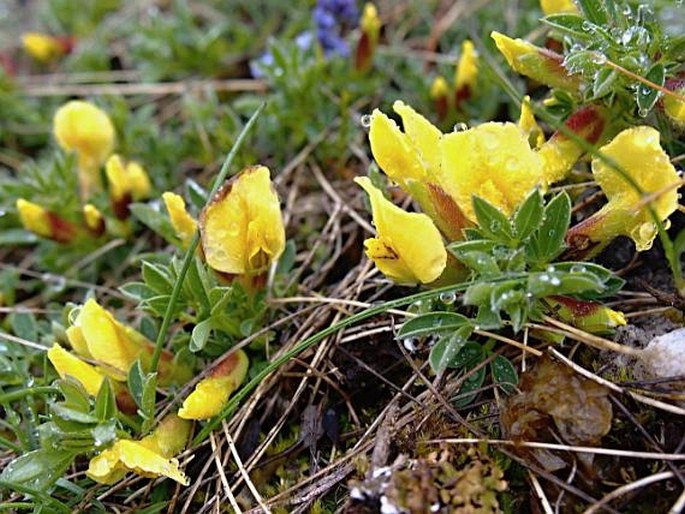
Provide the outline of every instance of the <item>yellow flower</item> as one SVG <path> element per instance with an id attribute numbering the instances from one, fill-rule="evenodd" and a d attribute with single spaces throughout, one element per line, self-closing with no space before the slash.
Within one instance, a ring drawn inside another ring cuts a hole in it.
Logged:
<path id="1" fill-rule="evenodd" d="M 186 443 L 190 432 L 191 424 L 184 420 L 178 418 L 174 413 L 164 419 L 153 433 L 139 441 L 123 440 L 116 441 L 113 446 L 90 460 L 87 476 L 97 482 L 104 484 L 112 484 L 120 480 L 130 471 L 146 477 L 154 477 L 165 476 L 185 485 L 189 483 L 187 478 L 180 469 L 178 461 L 171 457 L 182 450 Z"/>
<path id="2" fill-rule="evenodd" d="M 87 204 L 83 206 L 83 215 L 86 227 L 93 236 L 98 237 L 104 233 L 105 229 L 105 222 L 101 212 L 93 204 Z"/>
<path id="3" fill-rule="evenodd" d="M 247 374 L 249 363 L 247 355 L 240 349 L 228 355 L 213 368 L 208 377 L 200 381 L 192 392 L 185 400 L 178 414 L 181 418 L 198 420 L 210 418 L 220 413 L 232 393 L 241 385 Z"/>
<path id="4" fill-rule="evenodd" d="M 461 54 L 457 66 L 455 77 L 456 105 L 459 106 L 462 101 L 469 99 L 472 95 L 475 85 L 478 73 L 478 55 L 472 42 L 468 39 L 463 41 L 461 48 Z"/>
<path id="5" fill-rule="evenodd" d="M 22 44 L 29 55 L 34 59 L 41 62 L 46 63 L 60 57 L 66 53 L 65 45 L 57 38 L 48 34 L 33 32 L 29 32 L 22 35 Z"/>
<path id="6" fill-rule="evenodd" d="M 645 199 L 613 165 L 596 156 L 592 161 L 592 168 L 595 179 L 607 197 L 608 203 L 594 215 L 570 229 L 567 235 L 570 256 L 587 258 L 597 253 L 617 235 L 629 236 L 635 242 L 638 252 L 650 249 L 657 232 L 657 226 L 648 209 L 649 204 L 660 221 L 668 223 L 667 219 L 678 207 L 677 187 L 681 182 L 675 169 L 661 145 L 659 132 L 652 127 L 640 126 L 622 131 L 611 142 L 600 149 L 600 153 L 618 166 L 644 192 Z"/>
<path id="7" fill-rule="evenodd" d="M 369 69 L 371 65 L 379 37 L 381 24 L 375 5 L 369 2 L 365 4 L 361 18 L 359 23 L 361 31 L 360 37 L 357 45 L 355 59 L 355 68 L 359 71 L 365 71 Z"/>
<path id="8" fill-rule="evenodd" d="M 424 214 L 406 212 L 385 199 L 380 191 L 373 186 L 367 177 L 354 179 L 369 195 L 374 223 L 378 232 L 377 237 L 364 241 L 367 256 L 372 259 L 381 272 L 395 282 L 408 284 L 433 282 L 441 275 L 446 266 L 447 254 L 440 233 L 429 217 Z"/>
<path id="9" fill-rule="evenodd" d="M 627 322 L 623 313 L 607 307 L 600 303 L 563 296 L 552 296 L 545 299 L 558 317 L 563 321 L 570 323 L 576 327 L 591 333 L 601 333 L 610 331 L 619 326 L 627 325 Z"/>
<path id="10" fill-rule="evenodd" d="M 430 98 L 435 99 L 442 98 L 447 96 L 449 92 L 449 87 L 446 80 L 443 76 L 437 76 L 434 80 L 431 86 L 430 91 Z"/>
<path id="11" fill-rule="evenodd" d="M 563 65 L 563 56 L 545 48 L 541 48 L 520 39 L 513 39 L 503 34 L 493 31 L 491 35 L 495 42 L 498 49 L 503 55 L 512 69 L 541 83 L 552 87 L 564 89 L 571 92 L 578 92 L 581 83 L 579 74 L 569 74 Z"/>
<path id="12" fill-rule="evenodd" d="M 271 263 L 278 259 L 285 247 L 285 232 L 278 197 L 271 181 L 269 169 L 261 165 L 245 168 L 235 179 L 228 182 L 220 189 L 201 213 L 199 224 L 203 251 L 208 265 L 221 273 L 253 276 L 260 275 L 267 271 Z"/>
<path id="13" fill-rule="evenodd" d="M 456 202 L 467 217 L 475 223 L 476 219 L 472 203 L 472 196 L 479 196 L 498 208 L 507 215 L 511 215 L 532 189 L 544 182 L 542 174 L 543 161 L 530 147 L 525 136 L 517 126 L 511 123 L 498 123 L 490 122 L 465 131 L 446 134 L 439 143 L 442 150 L 442 176 L 441 183 L 446 191 Z"/>
<path id="14" fill-rule="evenodd" d="M 104 375 L 93 366 L 73 355 L 56 343 L 47 351 L 47 356 L 55 369 L 61 378 L 65 378 L 69 375 L 79 382 L 89 394 L 96 396 L 104 379 Z"/>
<path id="15" fill-rule="evenodd" d="M 545 15 L 549 15 L 563 13 L 578 13 L 578 8 L 572 0 L 540 0 L 540 5 L 542 10 Z"/>
<path id="16" fill-rule="evenodd" d="M 69 101 L 57 110 L 53 122 L 53 128 L 56 139 L 60 147 L 66 151 L 73 151 L 77 153 L 79 166 L 79 174 L 82 196 L 87 197 L 96 189 L 100 187 L 99 169 L 113 150 L 115 139 L 115 128 L 106 113 L 94 105 L 84 101 Z"/>
<path id="17" fill-rule="evenodd" d="M 129 204 L 134 200 L 140 200 L 145 198 L 150 194 L 151 186 L 147 173 L 139 163 L 131 161 L 125 164 L 119 155 L 114 154 L 107 160 L 105 168 L 109 186 L 109 194 L 112 204 L 113 211 L 118 219 L 126 219 L 129 215 Z"/>
<path id="18" fill-rule="evenodd" d="M 171 223 L 181 243 L 182 248 L 188 247 L 197 229 L 197 222 L 191 217 L 186 208 L 185 201 L 181 196 L 171 192 L 164 192 L 162 197 L 169 215 Z"/>
<path id="19" fill-rule="evenodd" d="M 677 96 L 668 95 L 664 95 L 660 102 L 666 115 L 681 131 L 685 126 L 685 79 L 668 79 L 664 85 L 669 90 L 673 92 Z"/>
<path id="20" fill-rule="evenodd" d="M 77 235 L 77 229 L 73 224 L 39 205 L 21 198 L 16 201 L 16 206 L 19 218 L 24 228 L 42 237 L 47 238 L 62 243 L 68 243 L 73 241 Z"/>
<path id="21" fill-rule="evenodd" d="M 527 94 L 523 99 L 521 106 L 521 110 L 518 125 L 523 132 L 528 135 L 529 144 L 534 148 L 539 148 L 545 141 L 545 137 L 543 131 L 539 126 L 532 111 L 530 98 Z"/>
<path id="22" fill-rule="evenodd" d="M 73 324 L 65 331 L 72 348 L 81 356 L 102 363 L 102 371 L 115 380 L 124 381 L 131 365 L 140 358 L 144 369 L 148 368 L 154 349 L 154 344 L 137 331 L 119 322 L 93 299 L 89 299 L 81 308 Z M 175 362 L 169 351 L 164 351 L 160 358 L 158 370 L 160 386 L 186 382 L 191 376 L 191 370 L 184 364 Z"/>

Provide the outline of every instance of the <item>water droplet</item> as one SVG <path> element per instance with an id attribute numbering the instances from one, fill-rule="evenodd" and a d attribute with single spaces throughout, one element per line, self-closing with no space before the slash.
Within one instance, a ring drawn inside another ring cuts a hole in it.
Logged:
<path id="1" fill-rule="evenodd" d="M 571 265 L 570 271 L 573 273 L 582 273 L 586 271 L 586 270 L 585 266 L 581 265 L 573 265 L 572 267 Z"/>
<path id="2" fill-rule="evenodd" d="M 550 280 L 550 276 L 546 274 L 543 274 L 539 276 L 539 280 L 542 282 L 549 282 Z"/>
<path id="3" fill-rule="evenodd" d="M 647 117 L 650 111 L 649 109 L 644 108 L 640 108 L 638 111 L 638 115 L 643 118 Z"/>
<path id="4" fill-rule="evenodd" d="M 454 125 L 453 130 L 455 132 L 460 132 L 465 131 L 469 129 L 468 125 L 465 123 L 461 122 Z"/>
<path id="5" fill-rule="evenodd" d="M 515 158 L 512 158 L 508 159 L 505 165 L 505 167 L 506 171 L 511 172 L 516 171 L 519 167 L 519 160 Z"/>
<path id="6" fill-rule="evenodd" d="M 6 211 L 2 209 L 0 209 L 0 217 L 4 216 L 6 215 Z"/>
<path id="7" fill-rule="evenodd" d="M 454 303 L 456 299 L 456 294 L 453 292 L 444 292 L 439 295 L 439 300 L 443 303 L 448 305 Z"/>
<path id="8" fill-rule="evenodd" d="M 229 225 L 228 230 L 228 235 L 233 237 L 234 236 L 238 235 L 240 231 L 240 227 L 238 223 L 237 222 L 233 222 Z"/>
<path id="9" fill-rule="evenodd" d="M 595 52 L 591 58 L 591 60 L 594 64 L 601 65 L 606 63 L 607 61 L 607 56 L 600 52 Z"/>
<path id="10" fill-rule="evenodd" d="M 501 223 L 497 221 L 492 221 L 490 225 L 490 230 L 494 232 L 499 230 L 501 227 Z"/>
<path id="11" fill-rule="evenodd" d="M 561 282 L 559 278 L 554 276 L 550 278 L 550 284 L 554 286 L 560 286 L 561 284 Z"/>
<path id="12" fill-rule="evenodd" d="M 366 115 L 362 115 L 360 121 L 362 126 L 366 128 L 369 128 L 371 124 L 372 118 L 372 116 L 368 114 L 364 114 Z"/>
<path id="13" fill-rule="evenodd" d="M 555 267 L 553 265 L 549 265 L 546 269 L 547 272 L 551 273 L 555 272 Z"/>

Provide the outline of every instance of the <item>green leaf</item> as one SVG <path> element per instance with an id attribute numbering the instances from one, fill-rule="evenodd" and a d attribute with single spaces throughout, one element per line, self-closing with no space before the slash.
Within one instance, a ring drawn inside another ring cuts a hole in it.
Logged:
<path id="1" fill-rule="evenodd" d="M 443 372 L 449 366 L 466 342 L 472 331 L 472 327 L 468 326 L 461 326 L 454 334 L 442 338 L 432 347 L 429 358 L 429 362 L 431 367 L 436 374 Z"/>
<path id="2" fill-rule="evenodd" d="M 484 353 L 481 345 L 473 341 L 469 341 L 462 347 L 450 364 L 450 368 L 458 369 L 464 367 L 471 369 L 484 359 Z"/>
<path id="3" fill-rule="evenodd" d="M 490 365 L 493 382 L 499 385 L 502 390 L 507 394 L 513 394 L 515 391 L 515 387 L 518 383 L 518 375 L 516 369 L 513 365 L 510 360 L 498 354 Z"/>
<path id="4" fill-rule="evenodd" d="M 617 71 L 613 68 L 601 68 L 596 74 L 593 83 L 593 97 L 597 99 L 604 96 L 610 92 L 619 75 Z"/>
<path id="5" fill-rule="evenodd" d="M 472 392 L 482 387 L 486 374 L 485 365 L 465 379 L 458 393 L 457 397 L 453 400 L 453 405 L 458 408 L 463 407 L 473 402 L 476 398 L 478 394 L 477 392 Z"/>
<path id="6" fill-rule="evenodd" d="M 212 322 L 211 317 L 200 322 L 193 328 L 191 338 L 189 345 L 189 349 L 193 352 L 197 352 L 203 350 L 211 334 L 212 328 Z"/>
<path id="7" fill-rule="evenodd" d="M 16 312 L 11 314 L 10 319 L 10 323 L 13 333 L 20 338 L 33 342 L 38 342 L 38 333 L 39 331 L 37 322 L 33 313 L 27 312 Z"/>
<path id="8" fill-rule="evenodd" d="M 40 241 L 42 239 L 33 233 L 23 229 L 5 229 L 0 232 L 0 246 L 14 246 L 34 244 Z"/>
<path id="9" fill-rule="evenodd" d="M 117 413 L 116 401 L 115 396 L 108 378 L 105 378 L 102 383 L 95 399 L 95 416 L 101 421 L 107 421 L 115 417 Z"/>
<path id="10" fill-rule="evenodd" d="M 67 406 L 61 403 L 55 403 L 51 405 L 51 411 L 53 415 L 58 416 L 64 420 L 84 424 L 95 424 L 98 422 L 98 418 L 88 413 Z"/>
<path id="11" fill-rule="evenodd" d="M 175 244 L 178 240 L 174 229 L 167 215 L 162 213 L 148 205 L 143 203 L 133 203 L 128 206 L 132 215 L 145 225 L 164 238 L 169 243 Z"/>
<path id="12" fill-rule="evenodd" d="M 142 274 L 145 284 L 159 294 L 170 295 L 173 287 L 173 282 L 167 270 L 160 266 L 147 261 L 143 261 L 142 266 Z"/>
<path id="13" fill-rule="evenodd" d="M 488 253 L 492 253 L 494 248 L 498 243 L 494 241 L 483 239 L 479 239 L 475 240 L 452 242 L 446 248 L 456 256 L 468 252 L 475 251 Z"/>
<path id="14" fill-rule="evenodd" d="M 146 375 L 144 372 L 140 361 L 136 360 L 129 370 L 127 378 L 127 383 L 129 391 L 134 400 L 139 407 L 142 405 L 142 400 L 144 388 L 145 387 Z"/>
<path id="15" fill-rule="evenodd" d="M 555 14 L 544 17 L 541 21 L 552 28 L 579 39 L 586 40 L 592 40 L 592 33 L 588 30 L 586 30 L 584 23 L 589 23 L 581 16 L 574 14 Z"/>
<path id="16" fill-rule="evenodd" d="M 608 16 L 606 8 L 602 0 L 576 0 L 586 18 L 595 24 L 601 26 L 606 25 L 608 21 Z"/>
<path id="17" fill-rule="evenodd" d="M 544 209 L 543 198 L 537 188 L 531 192 L 514 214 L 514 233 L 519 240 L 523 241 L 537 229 L 538 229 L 542 221 Z"/>
<path id="18" fill-rule="evenodd" d="M 432 312 L 415 317 L 404 323 L 400 328 L 396 336 L 399 340 L 404 339 L 438 335 L 447 333 L 458 330 L 471 321 L 463 315 L 451 312 Z"/>
<path id="19" fill-rule="evenodd" d="M 658 99 L 660 94 L 660 91 L 640 82 L 636 92 L 638 108 L 642 117 L 646 116 Z M 650 69 L 645 76 L 646 79 L 659 86 L 663 86 L 665 79 L 665 69 L 662 63 L 655 63 Z"/>
<path id="20" fill-rule="evenodd" d="M 84 412 L 88 412 L 90 408 L 90 400 L 88 394 L 80 382 L 69 376 L 64 379 L 58 380 L 57 385 L 65 399 L 62 405 Z"/>
<path id="21" fill-rule="evenodd" d="M 513 240 L 511 225 L 506 215 L 497 208 L 486 201 L 476 196 L 472 197 L 473 206 L 480 230 L 485 236 L 508 245 Z"/>
<path id="22" fill-rule="evenodd" d="M 562 252 L 565 246 L 564 239 L 570 223 L 571 213 L 571 200 L 565 192 L 556 196 L 545 206 L 542 224 L 532 237 L 528 245 L 530 260 L 539 264 L 546 264 L 550 262 Z"/>
<path id="23" fill-rule="evenodd" d="M 119 287 L 118 290 L 128 297 L 139 302 L 141 302 L 157 295 L 157 294 L 154 290 L 144 283 L 140 282 L 131 282 Z"/>
<path id="24" fill-rule="evenodd" d="M 154 423 L 154 418 L 156 402 L 157 373 L 148 373 L 146 377 L 144 385 L 139 413 L 143 419 L 142 432 L 144 433 L 148 432 Z"/>
<path id="25" fill-rule="evenodd" d="M 195 181 L 191 179 L 186 179 L 186 186 L 191 204 L 200 211 L 204 207 L 207 201 L 208 192 L 201 186 Z"/>
<path id="26" fill-rule="evenodd" d="M 463 252 L 459 250 L 453 252 L 456 258 L 466 266 L 472 269 L 480 275 L 486 277 L 500 274 L 501 272 L 496 260 L 493 256 L 488 253 L 473 251 Z"/>
<path id="27" fill-rule="evenodd" d="M 25 454 L 15 459 L 6 465 L 0 476 L 0 480 L 19 485 L 24 485 L 39 491 L 47 491 L 65 472 L 75 458 L 75 453 L 71 451 L 62 449 L 38 449 Z"/>

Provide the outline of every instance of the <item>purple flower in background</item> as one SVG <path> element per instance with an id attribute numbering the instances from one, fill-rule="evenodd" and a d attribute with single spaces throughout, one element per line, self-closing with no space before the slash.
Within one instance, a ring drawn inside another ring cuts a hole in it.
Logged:
<path id="1" fill-rule="evenodd" d="M 313 11 L 312 15 L 316 28 L 317 38 L 324 52 L 324 56 L 328 57 L 335 54 L 345 57 L 349 55 L 350 51 L 349 45 L 342 37 L 343 27 L 353 27 L 357 25 L 359 16 L 357 5 L 355 0 L 318 0 L 317 4 Z"/>
<path id="2" fill-rule="evenodd" d="M 267 68 L 273 66 L 274 62 L 273 54 L 270 51 L 265 53 L 257 59 L 250 62 L 249 65 L 251 73 L 254 78 L 263 78 L 265 75 L 263 68 Z M 303 51 L 311 48 L 314 41 L 314 37 L 312 31 L 306 31 L 299 34 L 295 39 L 295 44 Z"/>

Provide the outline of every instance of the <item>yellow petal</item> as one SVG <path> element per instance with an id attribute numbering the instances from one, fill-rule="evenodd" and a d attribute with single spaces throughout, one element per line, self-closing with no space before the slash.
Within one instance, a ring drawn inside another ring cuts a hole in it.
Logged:
<path id="1" fill-rule="evenodd" d="M 442 273 L 446 265 L 447 255 L 440 233 L 428 216 L 418 213 L 407 213 L 384 198 L 381 192 L 373 186 L 367 177 L 354 179 L 369 195 L 374 220 L 378 233 L 377 237 L 365 241 L 366 253 L 375 263 L 381 272 L 391 279 L 399 283 L 430 283 L 437 279 Z"/>
<path id="2" fill-rule="evenodd" d="M 84 337 L 80 326 L 72 325 L 66 329 L 67 338 L 73 349 L 78 355 L 87 359 L 94 359 L 90 352 L 86 341 Z"/>
<path id="3" fill-rule="evenodd" d="M 70 376 L 76 379 L 84 388 L 89 394 L 94 396 L 98 393 L 104 377 L 95 367 L 83 361 L 62 348 L 58 344 L 54 344 L 47 353 L 48 358 L 61 378 Z"/>
<path id="4" fill-rule="evenodd" d="M 215 270 L 226 273 L 244 275 L 257 275 L 265 272 L 271 263 L 278 259 L 285 247 L 285 232 L 278 197 L 271 182 L 268 168 L 260 165 L 244 169 L 234 180 L 228 182 L 215 196 L 200 215 L 200 230 L 203 250 L 208 264 Z"/>
<path id="5" fill-rule="evenodd" d="M 476 220 L 472 204 L 472 195 L 479 196 L 497 207 L 507 215 L 511 215 L 532 189 L 542 181 L 542 160 L 530 147 L 524 135 L 518 127 L 511 123 L 493 123 L 484 124 L 462 132 L 455 132 L 444 136 L 441 142 L 442 156 L 442 167 L 440 183 L 449 195 L 453 197 L 466 216 L 472 221 Z"/>
<path id="6" fill-rule="evenodd" d="M 212 370 L 211 375 L 200 381 L 191 394 L 187 397 L 178 413 L 179 418 L 200 420 L 210 418 L 220 413 L 232 393 L 244 381 L 249 365 L 248 357 L 241 349 L 229 355 Z"/>
<path id="7" fill-rule="evenodd" d="M 663 98 L 663 106 L 664 110 L 669 117 L 680 124 L 685 124 L 685 101 L 666 95 Z M 678 91 L 679 96 L 685 94 L 685 88 Z"/>
<path id="8" fill-rule="evenodd" d="M 431 86 L 430 91 L 430 95 L 431 99 L 438 99 L 443 98 L 447 96 L 449 92 L 449 87 L 446 80 L 443 76 L 437 76 L 434 80 Z"/>
<path id="9" fill-rule="evenodd" d="M 578 13 L 578 8 L 572 0 L 540 0 L 540 5 L 542 10 L 545 15 L 549 15 L 563 13 Z"/>
<path id="10" fill-rule="evenodd" d="M 159 424 L 151 434 L 140 440 L 140 444 L 166 458 L 169 458 L 182 451 L 188 441 L 192 425 L 190 421 L 182 419 L 177 415 L 172 413 L 166 416 Z"/>
<path id="11" fill-rule="evenodd" d="M 105 168 L 109 186 L 109 192 L 110 196 L 114 202 L 118 202 L 124 200 L 128 197 L 130 200 L 130 192 L 131 190 L 128 178 L 124 164 L 120 156 L 115 154 L 113 155 L 107 160 Z"/>
<path id="12" fill-rule="evenodd" d="M 530 98 L 527 94 L 523 99 L 521 106 L 521 110 L 518 125 L 523 132 L 528 135 L 528 140 L 531 147 L 536 148 L 540 147 L 544 143 L 545 139 L 544 133 L 539 126 L 536 120 L 531 107 Z"/>
<path id="13" fill-rule="evenodd" d="M 48 238 L 52 236 L 52 231 L 48 211 L 39 205 L 29 201 L 20 198 L 16 202 L 17 211 L 21 222 L 24 228 L 40 236 Z"/>
<path id="14" fill-rule="evenodd" d="M 29 55 L 34 59 L 41 62 L 48 62 L 64 55 L 65 51 L 64 45 L 55 37 L 47 34 L 32 32 L 22 34 L 22 44 Z"/>
<path id="15" fill-rule="evenodd" d="M 80 327 L 90 353 L 94 359 L 106 365 L 106 370 L 113 373 L 114 378 L 123 380 L 130 367 L 140 355 L 143 349 L 139 344 L 126 335 L 124 327 L 109 313 L 104 309 L 93 299 L 89 299 L 81 309 L 75 321 L 75 325 Z"/>
<path id="16" fill-rule="evenodd" d="M 73 151 L 78 154 L 82 185 L 85 181 L 90 189 L 84 192 L 90 193 L 93 188 L 99 185 L 98 170 L 113 150 L 115 138 L 114 126 L 106 113 L 94 105 L 84 101 L 75 101 L 68 102 L 57 110 L 53 122 L 53 128 L 56 139 L 60 147 L 67 151 Z"/>
<path id="17" fill-rule="evenodd" d="M 425 179 L 427 172 L 423 163 L 412 144 L 407 135 L 400 131 L 396 123 L 379 110 L 377 109 L 373 112 L 370 126 L 369 137 L 370 144 L 373 155 L 380 168 L 385 172 L 387 176 L 406 191 L 408 191 L 408 183 L 413 180 L 420 181 Z"/>
<path id="18" fill-rule="evenodd" d="M 621 132 L 608 144 L 599 149 L 602 154 L 612 160 L 636 182 L 645 194 L 654 193 L 679 182 L 679 177 L 667 154 L 660 145 L 660 134 L 656 129 L 646 126 L 638 126 Z M 615 168 L 597 156 L 592 159 L 592 168 L 594 177 L 610 201 L 617 198 L 636 204 L 640 201 L 640 195 Z M 675 188 L 660 195 L 652 204 L 661 219 L 665 219 L 677 208 L 678 196 Z"/>
<path id="19" fill-rule="evenodd" d="M 364 6 L 359 25 L 363 33 L 367 34 L 372 43 L 375 44 L 379 36 L 381 24 L 376 7 L 373 3 L 367 2 Z"/>
<path id="20" fill-rule="evenodd" d="M 86 226 L 91 232 L 95 234 L 100 235 L 104 232 L 105 226 L 104 219 L 101 212 L 92 204 L 86 204 L 83 208 L 83 214 Z"/>
<path id="21" fill-rule="evenodd" d="M 187 211 L 184 199 L 180 196 L 171 192 L 165 192 L 162 197 L 169 215 L 171 223 L 177 235 L 181 242 L 181 246 L 185 249 L 189 245 L 197 229 L 197 224 Z"/>
<path id="22" fill-rule="evenodd" d="M 136 161 L 129 161 L 126 166 L 126 171 L 131 193 L 134 200 L 141 200 L 149 197 L 152 188 L 148 174 L 141 164 Z"/>
<path id="23" fill-rule="evenodd" d="M 414 110 L 414 109 L 400 101 L 396 101 L 393 105 L 393 110 L 401 116 L 405 133 L 414 148 L 414 150 L 423 163 L 423 167 L 429 176 L 435 173 L 440 165 L 439 142 L 442 137 L 442 132 L 429 121 Z"/>
<path id="24" fill-rule="evenodd" d="M 185 485 L 189 483 L 187 478 L 180 469 L 177 459 L 166 458 L 135 441 L 121 440 L 115 443 L 112 448 L 104 451 L 99 455 L 91 459 L 87 473 L 90 478 L 100 483 L 111 484 L 121 479 L 126 472 L 131 471 L 146 477 L 154 477 L 165 476 Z"/>
<path id="25" fill-rule="evenodd" d="M 473 88 L 475 84 L 478 72 L 478 55 L 472 42 L 468 39 L 463 41 L 461 48 L 461 54 L 457 66 L 455 78 L 455 88 L 458 91 L 465 87 Z"/>

